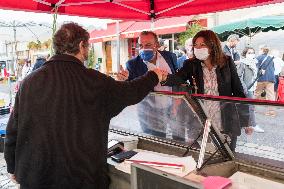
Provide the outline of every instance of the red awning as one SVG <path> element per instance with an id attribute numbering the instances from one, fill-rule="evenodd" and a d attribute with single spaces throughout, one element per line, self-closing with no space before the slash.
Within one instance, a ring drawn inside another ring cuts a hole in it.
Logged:
<path id="1" fill-rule="evenodd" d="M 160 19 L 154 22 L 154 27 L 153 31 L 157 34 L 160 35 L 167 34 L 178 33 L 186 31 L 188 23 L 193 19 L 193 16 L 183 16 L 181 17 L 175 17 L 163 19 Z M 127 29 L 121 33 L 121 37 L 124 38 L 135 38 L 139 36 L 140 32 L 151 29 L 151 22 L 147 21 L 149 22 L 136 22 Z"/>
<path id="2" fill-rule="evenodd" d="M 186 31 L 188 23 L 192 20 L 193 16 L 184 16 L 180 17 L 176 17 L 163 19 L 160 19 L 154 22 L 154 27 L 153 31 L 159 35 L 167 34 L 178 33 Z M 127 21 L 129 22 L 120 22 L 120 37 L 123 38 L 135 38 L 139 36 L 140 32 L 151 29 L 151 22 L 131 22 Z M 100 42 L 116 40 L 116 23 L 112 23 L 108 25 L 106 30 L 95 30 L 91 32 L 90 37 L 90 42 L 92 43 L 96 42 Z M 202 25 L 205 26 L 207 25 Z"/>
<path id="3" fill-rule="evenodd" d="M 107 24 L 107 29 L 105 30 L 95 30 L 90 33 L 90 43 L 101 42 L 116 40 L 116 23 L 109 23 L 111 24 Z M 119 27 L 119 33 L 123 32 L 124 31 L 136 22 L 134 21 L 128 21 L 126 22 L 120 22 Z"/>
<path id="4" fill-rule="evenodd" d="M 246 7 L 261 5 L 272 3 L 283 2 L 283 0 L 111 0 L 113 1 L 107 0 L 0 0 L 0 8 L 16 10 L 22 10 L 36 12 L 46 12 L 51 13 L 55 6 L 59 7 L 58 14 L 77 15 L 91 17 L 130 20 L 149 20 L 153 18 L 157 19 L 160 18 L 202 14 Z"/>

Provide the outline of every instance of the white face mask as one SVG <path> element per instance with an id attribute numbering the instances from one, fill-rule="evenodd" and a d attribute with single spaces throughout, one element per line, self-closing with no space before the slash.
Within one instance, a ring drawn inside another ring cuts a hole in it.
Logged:
<path id="1" fill-rule="evenodd" d="M 246 58 L 250 59 L 254 59 L 255 58 L 255 54 L 248 54 L 247 53 Z"/>
<path id="2" fill-rule="evenodd" d="M 199 48 L 201 49 L 194 48 L 194 54 L 197 59 L 202 60 L 206 60 L 209 56 L 210 55 L 207 48 Z"/>

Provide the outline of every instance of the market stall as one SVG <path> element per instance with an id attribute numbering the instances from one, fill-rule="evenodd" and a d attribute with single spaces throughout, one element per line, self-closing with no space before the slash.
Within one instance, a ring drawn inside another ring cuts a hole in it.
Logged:
<path id="1" fill-rule="evenodd" d="M 252 187 L 254 183 L 259 184 L 258 189 L 265 188 L 269 185 L 279 189 L 284 186 L 284 156 L 283 152 L 284 148 L 282 136 L 282 129 L 275 130 L 274 128 L 280 128 L 284 120 L 280 113 L 284 111 L 284 104 L 275 103 L 266 101 L 257 101 L 253 100 L 223 97 L 213 97 L 201 95 L 189 95 L 181 93 L 152 93 L 146 97 L 143 101 L 136 105 L 128 107 L 116 117 L 111 120 L 111 127 L 110 132 L 126 137 L 138 137 L 138 155 L 133 156 L 130 160 L 138 160 L 149 161 L 147 153 L 154 154 L 159 151 L 161 157 L 168 155 L 173 155 L 177 158 L 193 157 L 197 165 L 191 171 L 187 172 L 187 167 L 195 163 L 189 160 L 184 164 L 185 170 L 179 173 L 162 170 L 170 176 L 177 175 L 183 178 L 189 178 L 192 182 L 192 174 L 202 177 L 202 179 L 211 178 L 210 176 L 220 176 L 224 178 L 229 178 L 235 188 L 246 187 Z M 244 128 L 240 128 L 240 134 L 236 129 L 230 136 L 224 133 L 224 126 L 220 127 L 218 124 L 218 110 L 214 107 L 217 106 L 229 113 L 229 109 L 235 108 L 235 113 L 224 117 L 231 125 L 235 125 L 232 120 L 242 123 L 243 120 L 234 119 L 233 117 L 249 113 L 245 108 L 254 107 L 256 111 L 256 121 L 261 122 L 266 129 L 266 133 L 252 133 L 252 135 L 247 135 Z M 109 160 L 112 183 L 111 188 L 130 188 L 131 181 L 129 161 L 119 164 Z M 211 122 L 211 130 L 208 134 L 208 138 L 205 147 L 204 159 L 202 157 L 202 145 L 204 148 L 204 133 L 206 133 L 206 120 Z M 273 119 L 263 119 L 263 114 L 267 110 L 273 109 L 277 114 Z M 238 136 L 235 149 L 230 148 L 234 134 Z M 156 158 L 159 163 L 167 163 L 162 158 Z M 128 150 L 132 150 L 136 146 L 131 146 Z M 245 181 L 245 177 L 250 178 Z M 141 152 L 144 157 L 141 157 Z"/>

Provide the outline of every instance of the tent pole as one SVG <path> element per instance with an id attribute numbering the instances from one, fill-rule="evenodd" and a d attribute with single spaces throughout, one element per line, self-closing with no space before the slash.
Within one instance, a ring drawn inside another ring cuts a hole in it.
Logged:
<path id="1" fill-rule="evenodd" d="M 120 38 L 119 34 L 120 36 L 119 30 L 120 32 L 119 21 L 116 21 L 116 32 L 117 42 L 117 46 L 116 44 L 117 50 L 116 49 L 117 53 L 117 58 L 116 56 L 117 60 L 116 65 L 116 70 L 114 71 L 118 72 L 120 69 Z"/>
<path id="2" fill-rule="evenodd" d="M 153 31 L 155 27 L 154 18 L 151 18 L 151 23 L 150 30 Z"/>
<path id="3" fill-rule="evenodd" d="M 174 36 L 174 32 L 172 35 L 172 51 L 173 53 L 175 49 L 174 48 L 174 40 L 175 42 Z"/>
<path id="4" fill-rule="evenodd" d="M 52 31 L 52 41 L 53 39 L 53 38 L 57 29 L 57 19 L 58 11 L 58 7 L 56 7 L 52 10 L 54 10 L 53 18 Z M 50 48 L 50 55 L 54 55 L 54 51 L 52 46 L 52 42 Z"/>
<path id="5" fill-rule="evenodd" d="M 249 46 L 251 46 L 251 37 L 252 39 L 251 32 L 251 28 L 249 26 Z"/>
<path id="6" fill-rule="evenodd" d="M 152 31 L 153 31 L 155 26 L 154 27 L 155 16 L 156 18 L 154 7 L 154 0 L 150 0 L 150 14 L 151 22 L 151 26 L 150 26 Z"/>

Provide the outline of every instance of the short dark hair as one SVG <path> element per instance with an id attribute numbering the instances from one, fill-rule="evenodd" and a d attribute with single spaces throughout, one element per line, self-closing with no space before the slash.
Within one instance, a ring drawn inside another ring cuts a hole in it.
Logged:
<path id="1" fill-rule="evenodd" d="M 245 47 L 244 50 L 243 50 L 241 55 L 244 57 L 246 57 L 246 53 L 247 55 L 248 50 L 250 50 L 250 49 L 254 51 L 255 54 L 255 51 L 253 47 Z"/>
<path id="2" fill-rule="evenodd" d="M 84 46 L 88 46 L 89 34 L 87 31 L 76 23 L 70 22 L 72 23 L 67 23 L 62 25 L 58 31 L 55 34 L 53 38 L 53 47 L 55 51 L 55 54 L 62 54 L 66 53 L 75 54 L 79 53 L 79 45 L 82 40 Z"/>
<path id="3" fill-rule="evenodd" d="M 152 31 L 142 31 L 139 36 L 139 37 L 143 35 L 149 35 L 149 34 L 153 36 L 155 40 L 156 43 L 159 43 L 158 37 L 156 33 Z"/>

